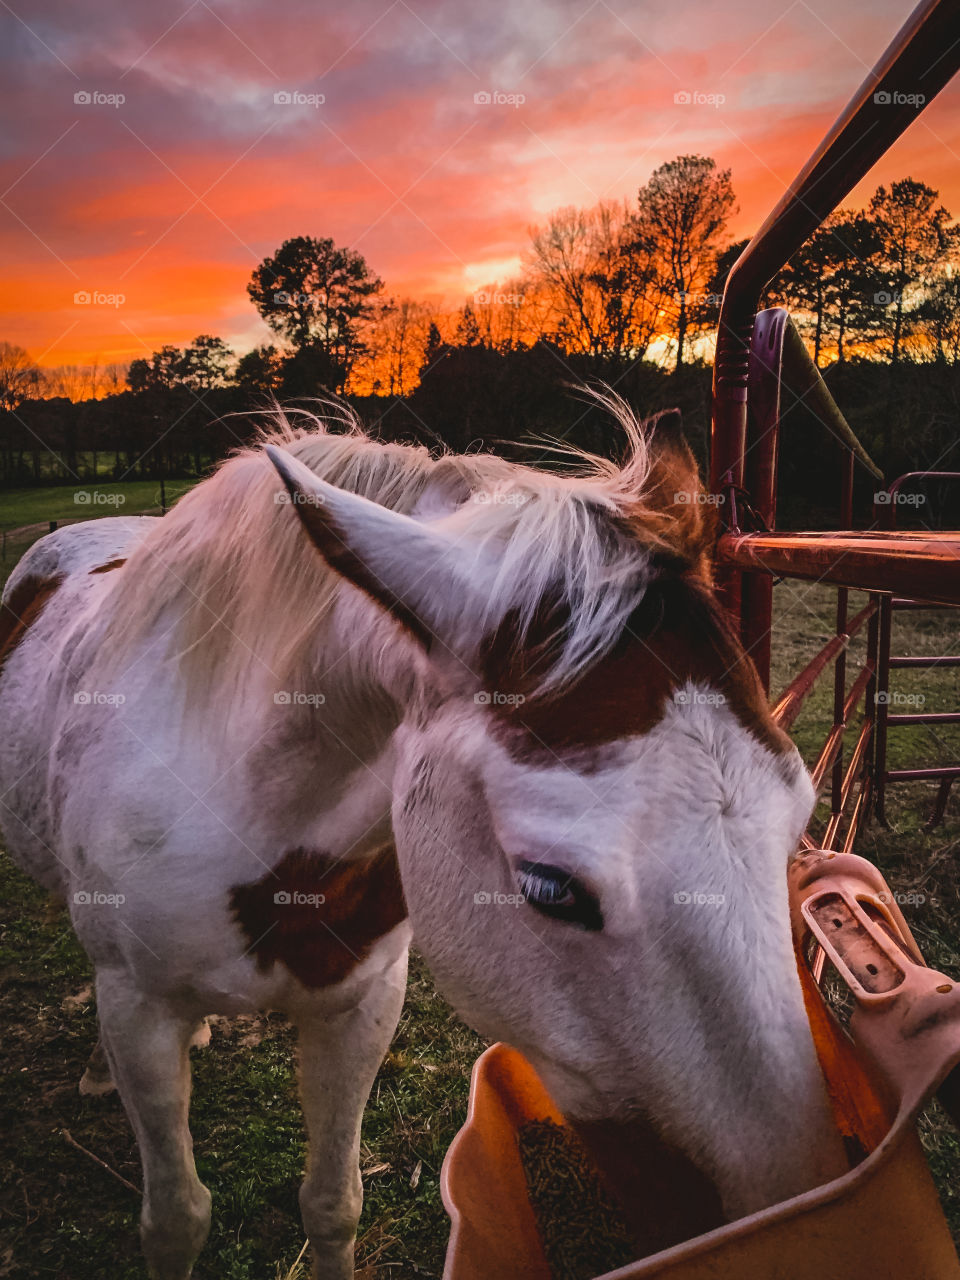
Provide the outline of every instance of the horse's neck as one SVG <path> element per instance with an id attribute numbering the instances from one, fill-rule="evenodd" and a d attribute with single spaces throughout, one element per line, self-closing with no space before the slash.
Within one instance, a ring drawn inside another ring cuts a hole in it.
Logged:
<path id="1" fill-rule="evenodd" d="M 393 737 L 419 687 L 421 655 L 416 645 L 376 606 L 353 590 L 336 608 L 333 615 L 301 662 L 295 688 L 282 691 L 290 701 L 262 700 L 263 720 L 250 726 L 255 743 L 248 762 L 266 811 L 281 812 L 305 832 L 302 842 L 332 852 L 357 854 L 380 847 L 388 835 L 394 768 Z"/>

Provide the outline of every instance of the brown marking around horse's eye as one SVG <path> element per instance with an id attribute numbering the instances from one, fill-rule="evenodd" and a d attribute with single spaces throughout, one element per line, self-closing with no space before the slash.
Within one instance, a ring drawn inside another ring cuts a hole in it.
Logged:
<path id="1" fill-rule="evenodd" d="M 521 631 L 520 612 L 516 607 L 507 612 L 497 629 L 482 641 L 479 657 L 480 666 L 486 680 L 486 687 L 501 692 L 527 695 L 561 655 L 570 611 L 558 598 L 548 596 L 539 602 L 533 617 L 525 629 Z"/>
<path id="2" fill-rule="evenodd" d="M 405 919 L 407 911 L 394 848 L 390 844 L 371 857 L 355 860 L 337 859 L 326 854 L 298 849 L 288 852 L 275 868 L 255 882 L 235 886 L 230 892 L 231 909 L 249 943 L 261 973 L 279 962 L 307 988 L 316 989 L 338 984 L 369 955 L 375 943 Z"/>
<path id="3" fill-rule="evenodd" d="M 705 685 L 721 694 L 732 712 L 763 745 L 779 755 L 792 751 L 791 741 L 774 723 L 755 669 L 706 584 L 692 574 L 668 570 L 650 584 L 613 650 L 591 667 L 569 687 L 553 695 L 530 696 L 530 672 L 536 668 L 518 637 L 515 619 L 509 618 L 485 643 L 481 657 L 486 688 L 525 696 L 524 702 L 501 699 L 489 708 L 498 737 L 516 758 L 529 759 L 599 747 L 617 740 L 650 732 L 663 717 L 668 702 L 687 681 Z"/>
<path id="4" fill-rule="evenodd" d="M 27 576 L 14 587 L 7 600 L 0 608 L 0 673 L 6 660 L 24 637 L 28 629 L 39 616 L 44 606 L 66 578 L 63 573 L 47 577 Z"/>
<path id="5" fill-rule="evenodd" d="M 113 559 L 100 566 L 95 567 L 88 572 L 91 574 L 99 574 L 106 573 L 121 567 L 126 563 L 126 557 Z"/>

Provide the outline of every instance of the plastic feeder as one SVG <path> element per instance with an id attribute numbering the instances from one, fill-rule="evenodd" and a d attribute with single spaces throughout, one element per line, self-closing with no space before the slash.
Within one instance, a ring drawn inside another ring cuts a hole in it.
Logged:
<path id="1" fill-rule="evenodd" d="M 960 986 L 925 964 L 889 889 L 875 866 L 853 855 L 814 850 L 796 856 L 790 874 L 793 927 L 808 1013 L 840 1135 L 861 1160 L 847 1174 L 819 1188 L 611 1272 L 608 1280 L 669 1276 L 673 1280 L 751 1280 L 874 1280 L 881 1275 L 912 1280 L 960 1280 L 960 1265 L 915 1128 L 916 1115 L 937 1089 L 953 1114 L 957 1080 L 949 1075 L 960 1059 Z M 530 1064 L 514 1049 L 500 1043 L 485 1051 L 473 1069 L 468 1117 L 444 1160 L 440 1187 L 452 1223 L 443 1280 L 551 1280 L 518 1154 L 517 1129 L 534 1119 L 565 1123 Z M 855 1004 L 848 1033 L 827 1006 L 818 983 L 828 962 L 851 991 Z"/>

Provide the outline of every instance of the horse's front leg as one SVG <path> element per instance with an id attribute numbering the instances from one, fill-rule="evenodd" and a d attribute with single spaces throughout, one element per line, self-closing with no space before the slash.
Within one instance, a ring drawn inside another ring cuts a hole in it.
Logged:
<path id="1" fill-rule="evenodd" d="M 298 1015 L 300 1087 L 309 1144 L 308 1166 L 299 1197 L 304 1226 L 313 1251 L 315 1280 L 352 1280 L 354 1273 L 354 1245 L 363 1197 L 359 1165 L 360 1128 L 365 1103 L 400 1016 L 406 984 L 407 956 L 407 950 L 372 987 L 358 1005 L 332 1017 Z"/>
<path id="2" fill-rule="evenodd" d="M 209 1231 L 211 1196 L 196 1174 L 188 1122 L 190 1087 L 189 1045 L 202 1020 L 184 1015 L 140 993 L 126 975 L 110 970 L 98 973 L 96 988 L 101 1037 L 112 1075 L 137 1138 L 144 1174 L 144 1193 L 141 1214 L 141 1239 L 148 1272 L 152 1280 L 187 1280 Z"/>

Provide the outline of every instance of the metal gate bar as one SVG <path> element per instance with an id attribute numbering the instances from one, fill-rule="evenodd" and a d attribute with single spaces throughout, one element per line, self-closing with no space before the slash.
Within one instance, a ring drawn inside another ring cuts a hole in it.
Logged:
<path id="1" fill-rule="evenodd" d="M 847 807 L 853 802 L 843 847 L 850 850 L 872 797 L 878 679 L 882 689 L 891 665 L 881 622 L 892 610 L 890 598 L 920 598 L 942 606 L 960 606 L 960 535 L 851 529 L 854 465 L 880 476 L 841 414 L 784 310 L 757 311 L 762 291 L 777 272 L 919 114 L 909 100 L 929 103 L 960 67 L 956 0 L 923 0 L 731 270 L 721 306 L 714 370 L 710 483 L 725 524 L 717 545 L 717 587 L 768 690 L 773 575 L 831 584 L 838 589 L 835 635 L 784 692 L 773 710 L 783 726 L 790 726 L 819 677 L 834 664 L 833 724 L 814 771 L 823 779 L 830 770 L 832 811 L 827 831 L 828 848 L 838 842 Z M 776 487 L 780 420 L 790 398 L 804 401 L 840 447 L 840 532 L 776 532 Z M 846 647 L 865 622 L 869 624 L 866 664 L 847 691 Z M 863 718 L 847 769 L 843 769 L 843 740 L 863 699 Z M 871 592 L 871 603 L 848 622 L 848 588 Z"/>

